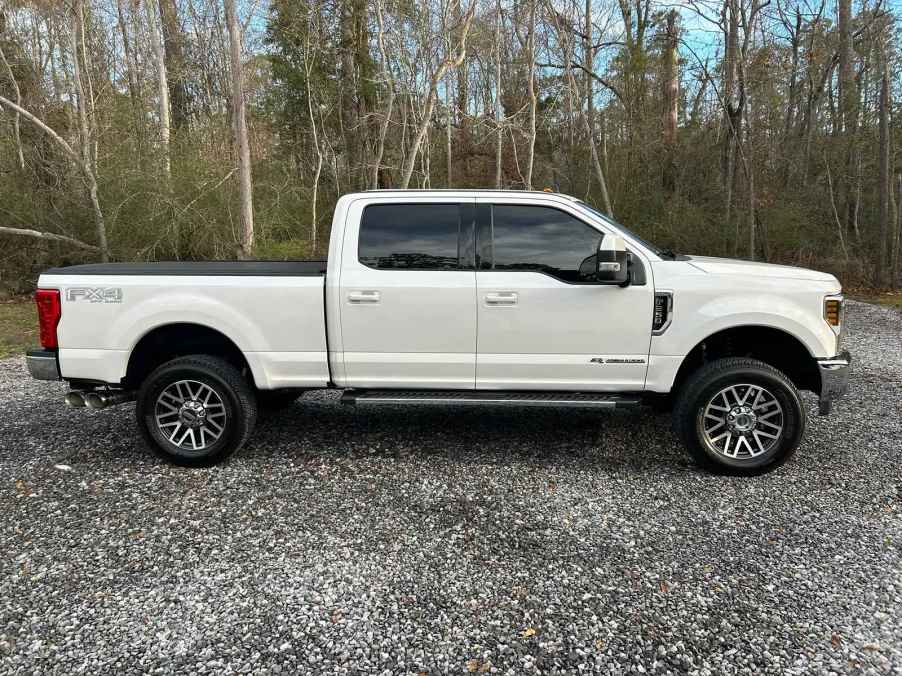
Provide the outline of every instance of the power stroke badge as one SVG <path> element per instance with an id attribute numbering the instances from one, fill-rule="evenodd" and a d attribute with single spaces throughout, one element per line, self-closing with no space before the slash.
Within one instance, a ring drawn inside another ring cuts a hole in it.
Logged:
<path id="1" fill-rule="evenodd" d="M 121 303 L 123 298 L 123 293 L 121 288 L 111 287 L 74 287 L 66 289 L 66 300 L 72 302 L 85 301 L 91 303 Z"/>

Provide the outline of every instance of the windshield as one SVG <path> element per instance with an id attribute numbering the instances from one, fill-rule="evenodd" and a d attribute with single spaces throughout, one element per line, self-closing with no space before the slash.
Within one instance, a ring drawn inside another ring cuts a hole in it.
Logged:
<path id="1" fill-rule="evenodd" d="M 578 206 L 612 226 L 626 235 L 630 238 L 638 242 L 659 256 L 665 257 L 669 257 L 669 252 L 665 249 L 661 248 L 639 236 L 626 227 L 612 219 L 598 210 L 583 202 L 577 202 Z"/>

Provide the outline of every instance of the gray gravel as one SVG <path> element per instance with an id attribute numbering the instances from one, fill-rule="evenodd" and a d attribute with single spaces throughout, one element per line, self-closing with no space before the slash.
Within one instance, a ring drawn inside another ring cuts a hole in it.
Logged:
<path id="1" fill-rule="evenodd" d="M 0 673 L 55 673 L 496 673 L 902 673 L 902 314 L 857 302 L 849 308 L 849 345 L 857 360 L 852 391 L 829 418 L 812 418 L 806 440 L 794 462 L 763 478 L 737 479 L 707 475 L 692 467 L 670 432 L 668 417 L 647 412 L 599 413 L 549 410 L 425 408 L 357 410 L 341 407 L 333 394 L 309 394 L 291 409 L 263 420 L 249 446 L 224 467 L 190 471 L 164 465 L 139 446 L 129 406 L 98 412 L 63 407 L 63 385 L 32 382 L 17 358 L 0 364 Z"/>

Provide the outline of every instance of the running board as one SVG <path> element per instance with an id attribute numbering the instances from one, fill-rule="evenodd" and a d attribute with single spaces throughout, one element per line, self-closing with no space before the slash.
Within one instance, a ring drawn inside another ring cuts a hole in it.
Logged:
<path id="1" fill-rule="evenodd" d="M 634 394 L 626 394 L 583 392 L 517 392 L 495 391 L 467 391 L 451 390 L 447 391 L 389 390 L 348 390 L 342 395 L 341 402 L 348 405 L 479 405 L 502 406 L 536 406 L 586 408 L 612 408 L 634 406 L 642 402 L 641 396 Z"/>

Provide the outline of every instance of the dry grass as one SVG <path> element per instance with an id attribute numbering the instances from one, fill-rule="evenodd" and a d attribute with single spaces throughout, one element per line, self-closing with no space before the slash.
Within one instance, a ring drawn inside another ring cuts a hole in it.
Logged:
<path id="1" fill-rule="evenodd" d="M 22 353 L 29 347 L 37 347 L 39 343 L 36 309 L 33 299 L 29 297 L 21 297 L 10 300 L 0 301 L 0 359 Z"/>
<path id="2" fill-rule="evenodd" d="M 897 291 L 893 292 L 871 292 L 863 291 L 850 293 L 849 297 L 855 300 L 902 309 L 902 292 Z"/>

